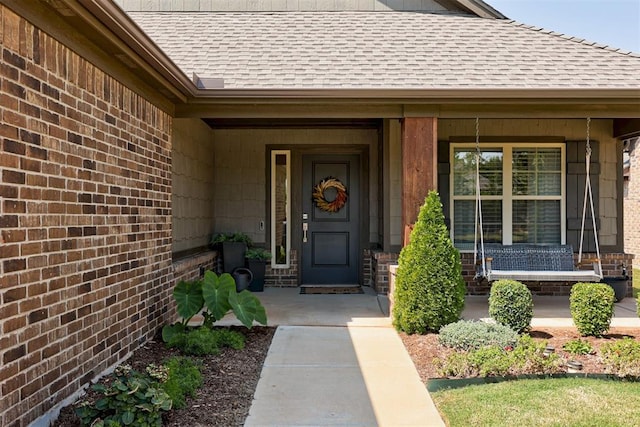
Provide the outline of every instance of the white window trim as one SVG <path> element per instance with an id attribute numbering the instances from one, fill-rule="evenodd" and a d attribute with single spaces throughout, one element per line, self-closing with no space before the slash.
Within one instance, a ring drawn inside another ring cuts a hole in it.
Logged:
<path id="1" fill-rule="evenodd" d="M 480 150 L 501 149 L 503 154 L 503 196 L 482 196 L 482 200 L 502 200 L 503 218 L 503 245 L 509 245 L 513 243 L 512 200 L 560 200 L 561 205 L 560 209 L 561 215 L 560 221 L 561 225 L 561 244 L 566 244 L 566 143 L 560 143 L 495 143 L 488 142 L 480 144 Z M 561 196 L 513 196 L 512 191 L 512 166 L 513 158 L 512 153 L 514 148 L 561 148 Z M 475 200 L 475 195 L 465 196 L 454 196 L 454 153 L 456 148 L 470 148 L 475 149 L 476 143 L 450 143 L 449 161 L 450 165 L 449 184 L 450 238 L 454 241 L 455 223 L 454 200 Z M 461 250 L 462 253 L 472 253 L 474 250 Z"/>
<path id="2" fill-rule="evenodd" d="M 290 256 L 291 252 L 291 157 L 290 150 L 272 150 L 271 153 L 271 238 L 271 255 L 272 253 L 271 266 L 272 269 L 286 269 L 290 268 L 291 262 Z M 286 189 L 287 197 L 285 209 L 287 221 L 285 226 L 286 236 L 286 264 L 277 264 L 276 261 L 276 211 L 275 213 L 276 205 L 276 155 L 285 155 L 286 159 Z"/>

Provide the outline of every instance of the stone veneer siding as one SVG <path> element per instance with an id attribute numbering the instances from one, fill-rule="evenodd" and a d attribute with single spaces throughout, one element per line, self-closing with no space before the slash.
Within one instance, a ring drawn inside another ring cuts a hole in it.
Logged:
<path id="1" fill-rule="evenodd" d="M 156 333 L 160 326 L 175 315 L 172 303 L 171 216 L 171 117 L 9 9 L 0 5 L 1 92 L 0 113 L 0 198 L 0 426 L 25 426 L 72 397 L 81 387 L 125 357 Z"/>

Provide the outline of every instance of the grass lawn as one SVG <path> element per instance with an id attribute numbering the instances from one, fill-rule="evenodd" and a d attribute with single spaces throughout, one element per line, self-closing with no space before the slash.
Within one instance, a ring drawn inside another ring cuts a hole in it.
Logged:
<path id="1" fill-rule="evenodd" d="M 640 269 L 633 268 L 633 296 L 636 297 L 640 294 Z"/>
<path id="2" fill-rule="evenodd" d="M 590 379 L 564 378 L 562 379 L 523 380 L 467 387 L 432 393 L 432 398 L 448 426 L 522 426 L 640 426 L 640 382 L 624 382 Z"/>

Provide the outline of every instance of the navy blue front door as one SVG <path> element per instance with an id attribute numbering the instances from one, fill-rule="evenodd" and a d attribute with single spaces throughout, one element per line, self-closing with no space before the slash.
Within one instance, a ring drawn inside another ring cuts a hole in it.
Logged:
<path id="1" fill-rule="evenodd" d="M 360 168 L 358 155 L 304 155 L 303 160 L 303 218 L 301 273 L 302 284 L 359 284 L 359 235 L 360 205 L 359 200 Z"/>

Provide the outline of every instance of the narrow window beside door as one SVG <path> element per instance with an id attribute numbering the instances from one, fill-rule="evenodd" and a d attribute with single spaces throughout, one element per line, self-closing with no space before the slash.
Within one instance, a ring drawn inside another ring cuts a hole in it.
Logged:
<path id="1" fill-rule="evenodd" d="M 290 264 L 290 185 L 290 152 L 287 150 L 274 150 L 271 154 L 271 236 L 272 268 L 288 268 Z"/>

